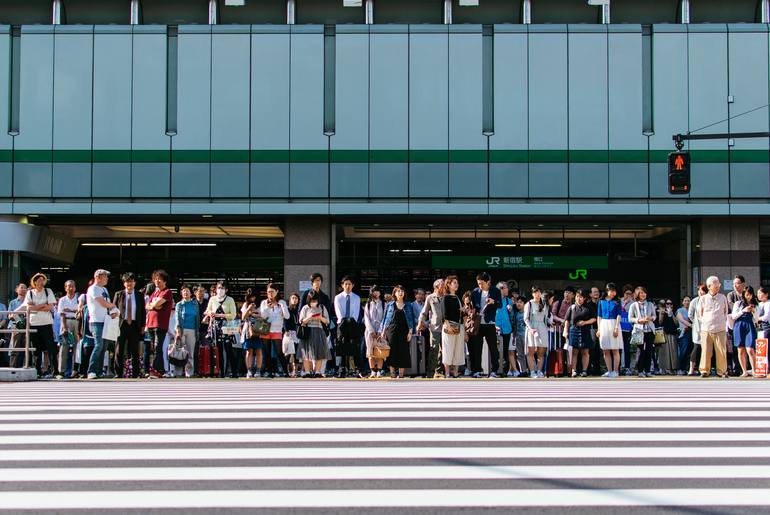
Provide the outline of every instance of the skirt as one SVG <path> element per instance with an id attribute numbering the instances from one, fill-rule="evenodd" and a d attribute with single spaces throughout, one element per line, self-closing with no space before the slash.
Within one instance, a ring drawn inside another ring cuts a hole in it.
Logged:
<path id="1" fill-rule="evenodd" d="M 298 348 L 300 359 L 304 361 L 324 361 L 330 359 L 330 354 L 326 335 L 323 329 L 319 327 L 309 327 L 309 335 L 308 339 L 300 341 Z"/>
<path id="2" fill-rule="evenodd" d="M 569 346 L 575 349 L 582 350 L 591 349 L 593 345 L 593 341 L 591 335 L 590 326 L 576 327 L 578 326 L 570 326 L 568 334 L 569 336 Z"/>
<path id="3" fill-rule="evenodd" d="M 602 319 L 598 328 L 600 335 L 599 342 L 601 350 L 618 350 L 623 349 L 623 344 L 622 333 L 619 328 L 618 330 L 617 336 L 613 336 L 613 331 L 616 325 L 616 321 L 609 319 Z"/>
<path id="4" fill-rule="evenodd" d="M 678 343 L 677 336 L 673 334 L 665 334 L 665 344 L 658 346 L 658 361 L 660 369 L 666 372 L 673 373 L 678 367 Z"/>
<path id="5" fill-rule="evenodd" d="M 756 328 L 752 323 L 739 319 L 734 323 L 733 337 L 734 347 L 754 348 L 756 344 L 757 332 Z"/>
<path id="6" fill-rule="evenodd" d="M 394 368 L 409 368 L 412 366 L 410 348 L 410 342 L 405 339 L 409 331 L 399 327 L 389 327 L 386 331 L 387 339 L 391 349 L 389 358 L 386 365 Z"/>

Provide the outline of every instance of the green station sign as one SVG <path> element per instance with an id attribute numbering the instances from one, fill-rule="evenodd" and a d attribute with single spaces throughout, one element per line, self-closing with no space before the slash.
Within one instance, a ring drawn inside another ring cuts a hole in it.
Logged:
<path id="1" fill-rule="evenodd" d="M 434 255 L 432 259 L 432 268 L 437 269 L 469 269 L 473 270 L 496 269 L 553 270 L 568 270 L 581 269 L 585 270 L 596 269 L 608 269 L 608 256 L 520 256 L 509 255 L 483 256 L 468 256 Z"/>

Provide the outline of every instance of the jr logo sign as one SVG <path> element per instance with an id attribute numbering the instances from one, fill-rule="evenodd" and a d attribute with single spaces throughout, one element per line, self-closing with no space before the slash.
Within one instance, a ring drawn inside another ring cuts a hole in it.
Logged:
<path id="1" fill-rule="evenodd" d="M 587 272 L 589 272 L 585 269 L 577 269 L 573 272 L 570 272 L 568 275 L 569 279 L 574 280 L 581 279 L 586 280 L 587 278 Z"/>
<path id="2" fill-rule="evenodd" d="M 500 257 L 491 257 L 486 260 L 486 264 L 490 267 L 499 267 L 500 265 Z"/>

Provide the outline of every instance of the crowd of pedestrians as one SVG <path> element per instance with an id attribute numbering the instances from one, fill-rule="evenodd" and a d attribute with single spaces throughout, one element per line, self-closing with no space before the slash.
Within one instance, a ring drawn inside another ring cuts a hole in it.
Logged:
<path id="1" fill-rule="evenodd" d="M 478 273 L 474 290 L 461 292 L 457 275 L 435 280 L 430 294 L 419 288 L 410 295 L 400 284 L 386 290 L 371 286 L 364 301 L 355 291 L 354 277 L 343 277 L 338 295 L 331 297 L 323 291 L 323 277 L 316 272 L 307 291 L 282 295 L 277 286 L 269 283 L 263 292 L 248 290 L 243 299 L 233 299 L 223 281 L 207 287 L 184 285 L 172 293 L 167 272 L 158 270 L 152 273 L 152 282 L 140 290 L 132 273 L 121 275 L 122 288 L 113 295 L 108 292 L 109 272 L 97 269 L 84 294 L 78 294 L 75 281 L 67 281 L 58 300 L 41 272 L 33 276 L 28 284 L 19 283 L 0 324 L 14 331 L 2 343 L 20 352 L 0 354 L 0 366 L 20 367 L 24 364 L 25 328 L 29 325 L 34 364 L 40 378 L 161 377 L 389 377 L 394 379 L 420 375 L 432 378 L 491 377 L 602 376 L 608 378 L 633 375 L 750 376 L 755 368 L 755 340 L 770 329 L 770 289 L 749 287 L 742 276 L 736 276 L 728 296 L 720 293 L 721 281 L 713 276 L 697 287 L 697 295 L 675 304 L 670 298 L 652 302 L 644 286 L 606 284 L 602 291 L 597 287 L 551 292 L 533 286 L 526 296 L 505 282 L 494 284 L 488 272 Z"/>

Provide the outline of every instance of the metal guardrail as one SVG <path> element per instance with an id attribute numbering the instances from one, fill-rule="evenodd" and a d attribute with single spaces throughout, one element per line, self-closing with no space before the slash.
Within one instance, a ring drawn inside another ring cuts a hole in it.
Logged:
<path id="1" fill-rule="evenodd" d="M 11 334 L 11 340 L 8 342 L 9 348 L 0 348 L 0 352 L 8 352 L 10 361 L 10 355 L 14 353 L 24 352 L 25 356 L 23 368 L 29 368 L 30 356 L 30 351 L 34 351 L 37 349 L 30 346 L 30 334 L 38 332 L 36 331 L 38 330 L 30 328 L 30 311 L 28 306 L 24 312 L 5 310 L 0 310 L 0 314 L 8 314 L 10 315 L 23 313 L 25 316 L 25 329 L 20 329 L 16 328 L 12 329 L 0 329 L 0 334 Z M 25 345 L 23 349 L 16 348 L 11 346 L 13 342 L 13 336 L 20 333 L 24 333 Z"/>

